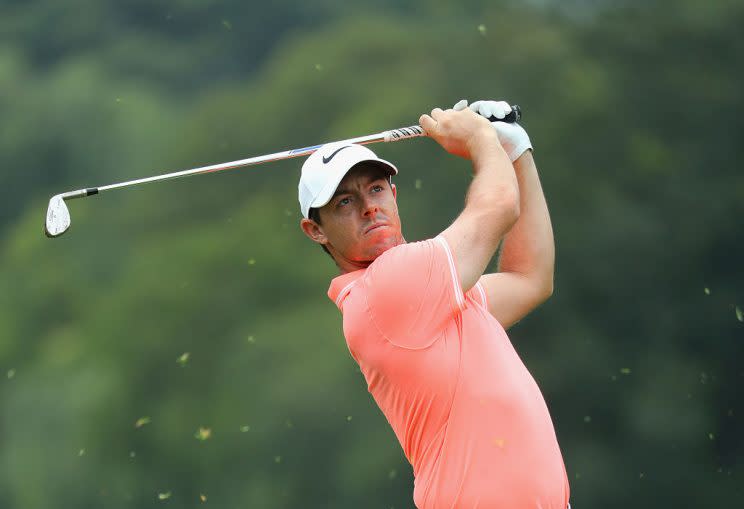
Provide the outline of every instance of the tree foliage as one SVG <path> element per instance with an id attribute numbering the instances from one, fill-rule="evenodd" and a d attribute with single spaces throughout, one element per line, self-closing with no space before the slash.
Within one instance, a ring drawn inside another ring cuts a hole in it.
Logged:
<path id="1" fill-rule="evenodd" d="M 411 124 L 434 106 L 449 107 L 461 98 L 503 98 L 522 105 L 552 217 L 558 250 L 554 298 L 510 331 L 510 337 L 547 398 L 566 463 L 575 507 L 732 506 L 742 495 L 742 319 L 744 175 L 739 168 L 743 112 L 741 97 L 744 7 L 738 2 L 484 2 L 316 2 L 160 1 L 112 2 L 6 2 L 0 9 L 0 166 L 0 507 L 253 507 L 411 507 L 412 473 L 344 344 L 338 311 L 324 294 L 336 267 L 300 233 L 296 189 L 300 161 L 293 160 L 70 201 L 73 227 L 62 239 L 45 239 L 41 226 L 48 197 L 59 192 L 355 136 Z M 431 237 L 458 214 L 469 179 L 469 167 L 426 139 L 373 147 L 380 155 L 398 163 L 399 204 L 407 240 Z"/>

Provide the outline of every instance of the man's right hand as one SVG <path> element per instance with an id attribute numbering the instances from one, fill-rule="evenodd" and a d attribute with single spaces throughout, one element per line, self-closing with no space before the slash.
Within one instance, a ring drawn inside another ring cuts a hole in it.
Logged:
<path id="1" fill-rule="evenodd" d="M 456 111 L 451 109 L 444 111 L 439 108 L 435 108 L 430 115 L 424 114 L 420 117 L 419 122 L 428 135 L 436 141 L 449 153 L 475 161 L 483 151 L 489 152 L 495 150 L 503 151 L 497 134 L 488 120 L 467 108 L 460 111 Z"/>

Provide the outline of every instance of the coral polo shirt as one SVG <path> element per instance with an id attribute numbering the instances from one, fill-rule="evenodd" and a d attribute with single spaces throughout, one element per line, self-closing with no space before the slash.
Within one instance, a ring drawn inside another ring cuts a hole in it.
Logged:
<path id="1" fill-rule="evenodd" d="M 430 240 L 399 245 L 383 253 L 367 268 L 334 278 L 327 293 L 343 313 L 343 329 L 350 353 L 360 367 L 368 385 L 368 389 L 394 431 L 415 474 L 414 503 L 418 509 L 452 508 L 509 509 L 566 509 L 569 499 L 569 483 L 549 411 L 539 388 L 517 354 L 500 323 L 489 313 L 483 287 L 479 283 L 466 293 L 462 292 L 450 248 L 442 235 Z"/>

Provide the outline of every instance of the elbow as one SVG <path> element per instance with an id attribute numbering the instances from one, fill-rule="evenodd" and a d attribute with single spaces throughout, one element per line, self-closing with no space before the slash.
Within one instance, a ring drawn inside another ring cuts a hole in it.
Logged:
<path id="1" fill-rule="evenodd" d="M 538 297 L 541 304 L 546 301 L 553 295 L 554 287 L 554 280 L 552 272 L 548 277 L 544 278 L 539 288 Z"/>
<path id="2" fill-rule="evenodd" d="M 498 200 L 494 204 L 493 213 L 500 218 L 502 223 L 505 227 L 505 231 L 509 231 L 518 220 L 520 216 L 520 202 L 519 193 L 516 187 L 511 186 L 499 193 Z"/>
<path id="3" fill-rule="evenodd" d="M 544 294 L 544 300 L 546 300 L 550 298 L 553 294 L 554 288 L 554 283 L 552 275 L 551 275 L 545 287 Z"/>
<path id="4" fill-rule="evenodd" d="M 505 205 L 505 216 L 507 219 L 507 224 L 509 225 L 509 229 L 517 222 L 520 216 L 520 202 L 518 193 L 513 193 L 515 194 L 507 199 Z"/>

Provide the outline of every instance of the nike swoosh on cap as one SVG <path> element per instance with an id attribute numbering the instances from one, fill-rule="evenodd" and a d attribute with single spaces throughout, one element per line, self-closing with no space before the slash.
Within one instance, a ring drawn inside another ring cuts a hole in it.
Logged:
<path id="1" fill-rule="evenodd" d="M 336 154 L 342 150 L 346 148 L 350 148 L 351 145 L 346 145 L 348 146 L 341 147 L 336 150 L 331 154 L 327 158 L 325 157 L 322 158 L 323 163 L 325 164 L 329 163 Z"/>

